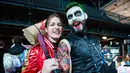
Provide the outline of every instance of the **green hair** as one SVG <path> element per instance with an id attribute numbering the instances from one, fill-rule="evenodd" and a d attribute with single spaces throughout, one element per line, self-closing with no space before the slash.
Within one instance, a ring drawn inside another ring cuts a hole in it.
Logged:
<path id="1" fill-rule="evenodd" d="M 64 13 L 68 12 L 66 11 L 68 10 L 72 7 L 75 6 L 79 6 L 83 11 L 84 13 L 85 11 L 85 9 L 83 5 L 76 2 L 72 2 L 68 4 L 64 9 Z"/>

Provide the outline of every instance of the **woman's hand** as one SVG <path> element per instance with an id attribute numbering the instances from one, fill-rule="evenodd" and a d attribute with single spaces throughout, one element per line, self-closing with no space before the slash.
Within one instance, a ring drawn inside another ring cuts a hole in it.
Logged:
<path id="1" fill-rule="evenodd" d="M 55 58 L 51 58 L 46 60 L 45 59 L 42 69 L 42 73 L 51 73 L 53 70 L 58 69 L 59 69 L 59 65 L 56 59 Z"/>

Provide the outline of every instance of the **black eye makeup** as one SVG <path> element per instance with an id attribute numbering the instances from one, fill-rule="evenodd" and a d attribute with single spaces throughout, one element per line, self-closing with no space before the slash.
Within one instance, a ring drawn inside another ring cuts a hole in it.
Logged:
<path id="1" fill-rule="evenodd" d="M 69 15 L 68 16 L 67 18 L 69 19 L 72 19 L 73 15 L 71 14 Z"/>
<path id="2" fill-rule="evenodd" d="M 77 11 L 73 14 L 77 17 L 78 16 L 80 16 L 82 15 L 81 11 Z"/>
<path id="3" fill-rule="evenodd" d="M 82 12 L 78 10 L 79 11 L 74 12 L 74 16 L 76 16 L 77 17 L 82 15 Z M 73 15 L 71 14 L 67 16 L 68 19 L 72 19 L 73 17 Z"/>

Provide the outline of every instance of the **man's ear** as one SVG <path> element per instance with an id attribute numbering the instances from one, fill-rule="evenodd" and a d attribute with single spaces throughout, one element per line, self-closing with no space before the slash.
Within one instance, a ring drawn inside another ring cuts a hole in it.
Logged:
<path id="1" fill-rule="evenodd" d="M 88 17 L 87 13 L 84 13 L 85 19 L 89 18 Z"/>

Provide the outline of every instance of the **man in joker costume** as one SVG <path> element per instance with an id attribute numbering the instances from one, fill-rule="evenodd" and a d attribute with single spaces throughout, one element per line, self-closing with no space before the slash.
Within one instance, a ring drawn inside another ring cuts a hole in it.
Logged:
<path id="1" fill-rule="evenodd" d="M 68 37 L 66 37 L 69 42 L 71 46 L 71 51 L 72 67 L 72 73 L 99 73 L 102 65 L 101 50 L 100 43 L 98 39 L 87 34 L 86 31 L 87 31 L 86 27 L 87 23 L 86 25 L 86 20 L 88 17 L 87 13 L 85 13 L 85 9 L 84 9 L 83 5 L 80 4 L 75 2 L 71 2 L 73 3 L 68 4 L 65 9 L 65 13 L 67 17 L 70 28 L 71 26 L 72 31 L 71 33 L 66 36 Z"/>

